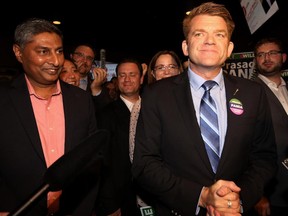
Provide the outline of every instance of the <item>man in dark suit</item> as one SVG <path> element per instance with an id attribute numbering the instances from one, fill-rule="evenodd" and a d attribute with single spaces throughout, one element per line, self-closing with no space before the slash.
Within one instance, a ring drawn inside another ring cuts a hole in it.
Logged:
<path id="1" fill-rule="evenodd" d="M 64 62 L 62 32 L 50 22 L 42 19 L 30 19 L 16 26 L 14 37 L 13 51 L 18 61 L 22 64 L 23 72 L 9 85 L 0 89 L 0 114 L 1 124 L 0 135 L 1 139 L 0 146 L 0 213 L 14 211 L 32 195 L 44 182 L 43 178 L 47 168 L 63 155 L 71 150 L 87 137 L 96 131 L 96 121 L 93 102 L 90 95 L 79 88 L 60 81 L 58 77 Z M 71 214 L 77 208 L 77 204 L 81 202 L 81 188 L 72 187 L 74 197 L 65 196 L 71 201 L 61 199 L 66 194 L 66 190 L 49 193 L 33 204 L 33 208 L 29 210 L 27 215 L 40 216 L 61 211 L 66 215 Z M 65 175 L 65 169 L 61 174 Z M 76 182 L 70 182 L 72 186 Z M 68 204 L 63 207 L 62 203 Z"/>
<path id="2" fill-rule="evenodd" d="M 255 80 L 263 86 L 267 95 L 271 111 L 274 128 L 277 147 L 278 159 L 278 164 L 279 168 L 277 174 L 265 189 L 265 194 L 257 204 L 255 207 L 259 215 L 263 216 L 267 215 L 276 216 L 286 216 L 288 211 L 288 172 L 282 163 L 288 156 L 288 138 L 287 134 L 288 130 L 288 95 L 287 86 L 282 76 L 282 68 L 287 58 L 287 54 L 284 51 L 283 43 L 277 38 L 269 37 L 271 38 L 263 38 L 256 43 L 254 51 L 255 57 L 255 66 L 259 76 Z"/>
<path id="3" fill-rule="evenodd" d="M 188 56 L 189 62 L 188 71 L 176 76 L 161 80 L 145 88 L 141 96 L 142 100 L 141 109 L 137 125 L 134 158 L 132 166 L 132 173 L 137 183 L 153 195 L 155 201 L 153 206 L 158 216 L 177 215 L 187 216 L 196 215 L 222 215 L 227 214 L 236 215 L 247 214 L 263 194 L 263 189 L 266 183 L 276 174 L 276 148 L 274 134 L 268 102 L 263 88 L 258 84 L 249 80 L 224 74 L 221 67 L 233 49 L 233 44 L 230 40 L 234 27 L 234 23 L 227 9 L 222 5 L 209 2 L 204 3 L 190 11 L 183 21 L 183 30 L 185 39 L 182 43 L 183 55 Z M 215 100 L 218 117 L 219 127 L 217 127 L 220 138 L 220 153 L 216 152 L 220 158 L 218 166 L 214 173 L 211 165 L 216 165 L 210 162 L 205 143 L 209 142 L 208 137 L 204 136 L 199 126 L 203 116 L 200 112 L 201 99 L 205 92 L 201 85 L 208 80 L 216 83 L 210 90 L 210 96 Z"/>
<path id="4" fill-rule="evenodd" d="M 107 175 L 105 179 L 104 184 L 100 186 L 100 198 L 97 204 L 98 206 L 96 214 L 100 216 L 115 213 L 112 215 L 117 215 L 121 213 L 122 216 L 135 216 L 140 215 L 140 211 L 137 207 L 136 202 L 136 191 L 133 184 L 131 170 L 131 164 L 129 156 L 129 137 L 130 115 L 133 106 L 140 98 L 140 89 L 143 82 L 143 71 L 141 63 L 134 59 L 124 59 L 118 63 L 116 70 L 118 85 L 120 94 L 119 98 L 106 106 L 99 116 L 99 127 L 107 130 L 111 132 L 110 153 L 110 165 L 107 169 Z"/>

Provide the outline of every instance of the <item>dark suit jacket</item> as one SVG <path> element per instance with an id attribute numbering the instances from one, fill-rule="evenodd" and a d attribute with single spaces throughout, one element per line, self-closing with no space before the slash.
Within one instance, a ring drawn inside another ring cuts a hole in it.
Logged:
<path id="1" fill-rule="evenodd" d="M 3 87 L 0 91 L 0 119 L 1 123 L 0 138 L 0 211 L 14 211 L 19 205 L 27 200 L 43 182 L 43 176 L 47 168 L 46 165 L 39 135 L 26 82 L 23 73 L 12 82 L 10 87 Z M 79 88 L 60 81 L 63 97 L 63 101 L 65 117 L 65 154 L 72 149 L 90 134 L 96 131 L 96 122 L 94 110 L 94 105 L 91 96 Z M 33 214 L 38 216 L 45 215 L 46 207 L 46 195 L 44 199 L 38 203 Z M 69 197 L 74 200 L 77 198 L 77 192 L 74 197 Z M 75 187 L 75 192 L 78 190 Z"/>
<path id="2" fill-rule="evenodd" d="M 132 180 L 131 167 L 131 163 L 129 157 L 129 134 L 130 116 L 130 112 L 126 105 L 120 97 L 116 100 L 108 104 L 99 116 L 98 122 L 99 128 L 109 130 L 111 135 L 110 152 L 110 163 L 108 168 L 107 166 L 107 175 L 105 181 L 101 187 L 101 197 L 98 202 L 98 207 L 97 216 L 106 215 L 113 212 L 119 208 L 121 208 L 122 214 L 124 216 L 137 216 L 136 200 L 136 196 Z"/>
<path id="3" fill-rule="evenodd" d="M 137 182 L 156 197 L 157 201 L 155 208 L 157 216 L 178 215 L 186 216 L 195 215 L 200 193 L 203 186 L 210 186 L 217 180 L 221 179 L 234 181 L 241 189 L 240 195 L 243 202 L 244 211 L 252 208 L 262 195 L 264 185 L 274 176 L 276 169 L 276 147 L 268 102 L 263 89 L 259 84 L 246 79 L 224 75 L 227 105 L 227 131 L 223 150 L 216 175 L 212 171 L 195 114 L 187 71 L 177 76 L 161 80 L 144 89 L 142 96 L 141 109 L 136 132 L 136 140 L 132 173 Z M 236 115 L 231 111 L 229 102 L 234 97 L 242 102 L 244 112 L 240 115 Z M 206 211 L 201 209 L 199 215 L 206 215 Z"/>
<path id="4" fill-rule="evenodd" d="M 100 94 L 96 96 L 93 96 L 93 99 L 95 107 L 96 117 L 97 119 L 100 118 L 104 108 L 110 103 L 113 101 L 109 95 L 108 89 L 104 86 L 103 86 Z"/>
<path id="5" fill-rule="evenodd" d="M 288 173 L 287 169 L 283 166 L 281 162 L 288 157 L 288 117 L 283 107 L 276 96 L 270 89 L 258 76 L 255 80 L 259 83 L 264 86 L 267 97 L 269 102 L 272 115 L 272 119 L 275 132 L 275 136 L 277 147 L 278 159 L 278 163 L 279 169 L 276 176 L 270 184 L 266 189 L 266 195 L 269 199 L 271 204 L 274 206 L 288 207 Z"/>

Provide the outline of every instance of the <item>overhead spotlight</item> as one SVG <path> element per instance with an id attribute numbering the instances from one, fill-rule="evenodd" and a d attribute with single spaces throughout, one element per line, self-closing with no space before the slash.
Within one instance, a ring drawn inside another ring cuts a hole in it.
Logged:
<path id="1" fill-rule="evenodd" d="M 61 21 L 59 21 L 56 20 L 52 22 L 54 23 L 52 24 L 59 25 L 61 24 Z"/>

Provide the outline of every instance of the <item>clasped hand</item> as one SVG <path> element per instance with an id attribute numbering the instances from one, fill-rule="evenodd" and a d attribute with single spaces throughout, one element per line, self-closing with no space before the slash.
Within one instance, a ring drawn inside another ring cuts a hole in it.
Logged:
<path id="1" fill-rule="evenodd" d="M 218 180 L 218 181 L 209 187 L 204 187 L 201 194 L 199 205 L 207 208 L 207 216 L 240 216 L 241 214 L 241 203 L 240 196 L 239 194 L 241 189 L 233 182 L 232 181 Z"/>

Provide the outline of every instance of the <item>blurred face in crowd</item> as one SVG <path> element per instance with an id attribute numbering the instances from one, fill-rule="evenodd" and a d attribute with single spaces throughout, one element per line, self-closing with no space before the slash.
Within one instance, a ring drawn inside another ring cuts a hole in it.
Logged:
<path id="1" fill-rule="evenodd" d="M 60 79 L 67 83 L 77 86 L 79 86 L 80 82 L 80 76 L 75 64 L 71 61 L 67 59 L 65 59 L 63 67 L 59 76 Z"/>
<path id="2" fill-rule="evenodd" d="M 282 66 L 285 61 L 286 61 L 287 55 L 281 51 L 277 44 L 273 43 L 265 43 L 258 47 L 257 50 L 255 58 L 255 64 L 257 68 L 259 73 L 267 77 L 272 76 L 276 74 L 281 73 Z"/>
<path id="3" fill-rule="evenodd" d="M 189 57 L 190 64 L 189 65 L 192 70 L 196 73 L 202 76 L 207 72 L 213 72 L 214 75 L 219 73 L 219 69 L 232 52 L 234 46 L 232 42 L 230 42 L 228 30 L 228 26 L 223 18 L 218 16 L 202 15 L 197 15 L 191 20 L 190 25 L 190 30 L 188 34 L 187 39 L 182 42 L 182 48 L 184 55 Z"/>
<path id="4" fill-rule="evenodd" d="M 45 32 L 35 35 L 31 40 L 31 42 L 27 43 L 24 48 L 20 48 L 18 45 L 14 44 L 13 49 L 15 55 L 17 59 L 23 66 L 23 68 L 28 78 L 33 86 L 44 86 L 48 85 L 53 84 L 58 80 L 59 74 L 63 65 L 64 61 L 64 57 L 62 40 L 60 36 L 54 33 Z"/>
<path id="5" fill-rule="evenodd" d="M 141 85 L 143 82 L 143 78 L 140 73 L 139 69 L 135 63 L 134 63 L 126 62 L 128 63 L 123 63 L 119 66 L 118 71 L 118 87 L 120 92 L 123 97 L 129 97 L 134 95 L 139 94 L 140 89 Z"/>
<path id="6" fill-rule="evenodd" d="M 81 77 L 86 77 L 91 68 L 94 60 L 95 59 L 95 55 L 94 51 L 88 46 L 82 45 L 80 46 L 79 46 L 75 49 L 74 53 L 72 53 L 70 57 L 76 65 Z"/>
<path id="7" fill-rule="evenodd" d="M 106 83 L 106 88 L 108 89 L 109 95 L 113 100 L 117 99 L 118 95 L 118 93 L 117 89 L 115 85 L 112 81 L 110 81 Z"/>
<path id="8" fill-rule="evenodd" d="M 161 80 L 161 79 L 173 76 L 179 74 L 180 72 L 179 68 L 175 60 L 171 55 L 167 54 L 162 54 L 164 55 L 160 55 L 156 61 L 155 66 L 152 72 L 152 74 L 156 80 Z"/>

